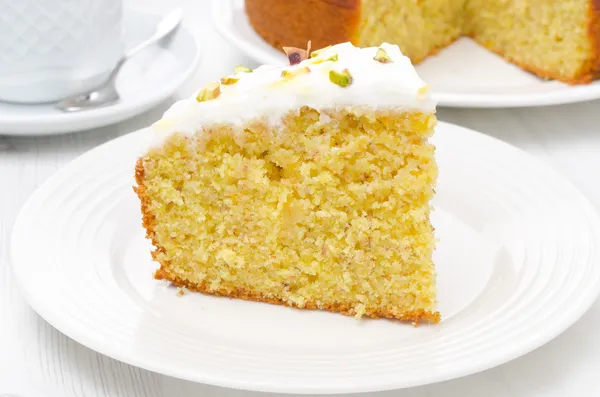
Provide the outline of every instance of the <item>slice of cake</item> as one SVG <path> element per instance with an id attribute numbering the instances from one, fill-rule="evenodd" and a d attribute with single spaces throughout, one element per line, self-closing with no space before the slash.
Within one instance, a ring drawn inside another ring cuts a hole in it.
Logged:
<path id="1" fill-rule="evenodd" d="M 144 226 L 155 247 L 153 258 L 161 264 L 154 277 L 199 292 L 310 309 L 320 309 L 357 316 L 384 317 L 412 321 L 439 322 L 436 306 L 435 272 L 432 256 L 435 235 L 429 217 L 437 171 L 433 145 L 427 141 L 435 128 L 435 104 L 409 61 L 395 45 L 360 49 L 346 42 L 313 53 L 307 60 L 306 51 L 288 49 L 291 66 L 263 66 L 255 70 L 238 67 L 234 73 L 204 87 L 196 97 L 176 103 L 154 127 L 161 140 L 136 163 L 136 191 L 141 201 Z"/>

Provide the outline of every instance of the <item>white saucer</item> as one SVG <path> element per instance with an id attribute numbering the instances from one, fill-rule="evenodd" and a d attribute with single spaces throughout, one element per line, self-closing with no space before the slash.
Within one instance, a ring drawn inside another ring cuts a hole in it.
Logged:
<path id="1" fill-rule="evenodd" d="M 54 109 L 51 104 L 39 105 L 28 105 L 0 103 L 0 134 L 15 135 L 43 135 L 58 134 L 94 128 L 116 123 L 141 113 L 166 100 L 189 77 L 197 70 L 200 59 L 200 48 L 193 35 L 183 25 L 168 44 L 163 47 L 156 45 L 141 53 L 126 63 L 118 78 L 117 86 L 122 98 L 120 102 L 111 106 L 70 114 Z M 124 13 L 124 34 L 126 47 L 130 47 L 149 37 L 162 16 L 143 13 L 137 10 L 125 8 Z"/>
<path id="2" fill-rule="evenodd" d="M 521 107 L 571 103 L 600 98 L 600 81 L 587 85 L 571 86 L 555 81 L 544 81 L 507 62 L 502 58 L 484 49 L 469 39 L 462 38 L 436 56 L 431 57 L 416 67 L 418 73 L 432 87 L 432 91 L 440 106 L 489 108 L 498 107 Z M 261 63 L 274 64 L 287 63 L 287 58 L 268 44 L 254 31 L 245 14 L 244 0 L 213 0 L 212 8 L 215 25 L 221 34 L 249 56 Z"/>
<path id="3" fill-rule="evenodd" d="M 14 225 L 11 246 L 11 268 L 27 301 L 46 321 L 81 344 L 126 363 L 179 378 L 240 389 L 293 393 L 344 393 L 401 388 L 441 381 L 481 371 L 514 359 L 548 342 L 576 321 L 597 298 L 600 287 L 600 221 L 592 206 L 569 182 L 538 160 L 507 144 L 471 130 L 440 122 L 434 140 L 440 172 L 432 219 L 439 241 L 434 258 L 438 275 L 440 325 L 414 327 L 388 320 L 360 320 L 332 313 L 298 310 L 274 305 L 189 293 L 177 297 L 176 289 L 151 277 L 157 265 L 151 258 L 151 247 L 141 223 L 140 203 L 133 190 L 135 162 L 154 135 L 146 129 L 115 139 L 86 153 L 52 176 L 24 205 Z"/>

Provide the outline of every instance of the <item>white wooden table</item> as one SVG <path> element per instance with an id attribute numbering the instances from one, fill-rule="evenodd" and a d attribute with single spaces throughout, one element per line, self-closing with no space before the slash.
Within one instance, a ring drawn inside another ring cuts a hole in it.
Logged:
<path id="1" fill-rule="evenodd" d="M 172 100 L 147 113 L 120 124 L 81 133 L 53 137 L 23 138 L 0 136 L 0 397 L 8 383 L 34 384 L 58 395 L 75 396 L 145 396 L 149 397 L 236 396 L 257 396 L 261 394 L 220 388 L 183 381 L 156 374 L 120 363 L 89 350 L 66 337 L 47 324 L 27 306 L 11 278 L 7 252 L 12 224 L 22 204 L 35 189 L 64 164 L 80 154 L 105 141 L 146 126 L 161 116 Z M 583 319 L 551 343 L 517 360 L 486 372 L 460 379 L 429 386 L 378 394 L 384 396 L 437 397 L 517 397 L 600 396 L 600 303 L 596 303 Z M 494 110 L 438 109 L 439 119 L 473 128 L 522 148 L 545 161 L 564 174 L 600 209 L 600 100 L 581 104 L 532 109 Z M 193 89 L 230 71 L 237 64 L 256 65 L 219 37 L 209 23 L 207 0 L 152 1 L 132 0 L 128 5 L 154 12 L 166 11 L 175 3 L 180 3 L 186 8 L 187 24 L 201 38 L 204 54 L 202 65 L 195 78 L 172 99 L 189 95 Z"/>

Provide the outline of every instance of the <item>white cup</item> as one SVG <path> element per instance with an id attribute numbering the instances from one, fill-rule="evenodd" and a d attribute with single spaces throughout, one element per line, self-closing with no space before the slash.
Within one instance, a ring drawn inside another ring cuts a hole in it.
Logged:
<path id="1" fill-rule="evenodd" d="M 122 17 L 122 0 L 0 0 L 0 84 L 0 101 L 28 103 L 39 103 L 55 101 L 93 88 L 104 81 L 123 53 L 121 21 Z"/>

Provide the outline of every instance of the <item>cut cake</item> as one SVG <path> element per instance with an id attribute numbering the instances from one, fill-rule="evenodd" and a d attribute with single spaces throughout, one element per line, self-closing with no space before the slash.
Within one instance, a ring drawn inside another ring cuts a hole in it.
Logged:
<path id="1" fill-rule="evenodd" d="M 561 80 L 573 84 L 590 82 L 598 78 L 600 71 L 600 0 L 284 0 L 245 0 L 247 15 L 256 32 L 276 48 L 286 45 L 299 46 L 311 39 L 315 46 L 324 46 L 349 41 L 360 47 L 376 45 L 384 41 L 399 45 L 402 51 L 415 64 L 444 48 L 462 36 L 468 36 L 486 48 L 542 78 Z M 465 67 L 469 67 L 469 59 L 465 59 Z"/>
<path id="2" fill-rule="evenodd" d="M 135 189 L 141 201 L 144 227 L 155 248 L 153 258 L 161 264 L 154 277 L 204 293 L 286 305 L 306 309 L 320 309 L 357 316 L 382 317 L 418 322 L 439 322 L 440 316 L 436 309 L 435 269 L 433 264 L 434 232 L 430 219 L 430 205 L 437 176 L 434 147 L 428 140 L 435 127 L 435 104 L 429 94 L 427 85 L 418 77 L 408 58 L 402 55 L 398 47 L 388 44 L 362 49 L 345 42 L 313 53 L 309 59 L 299 49 L 290 53 L 291 66 L 262 66 L 253 71 L 239 67 L 235 73 L 205 87 L 193 98 L 176 103 L 154 127 L 160 140 L 137 161 Z"/>

